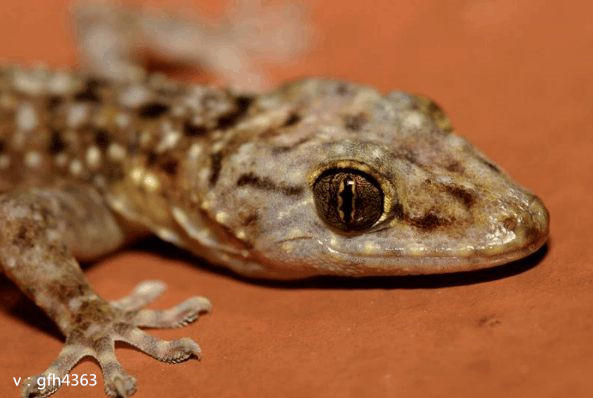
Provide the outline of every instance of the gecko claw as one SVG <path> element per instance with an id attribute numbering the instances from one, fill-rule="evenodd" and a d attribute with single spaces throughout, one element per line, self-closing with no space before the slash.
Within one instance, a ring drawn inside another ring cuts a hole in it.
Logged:
<path id="1" fill-rule="evenodd" d="M 113 379 L 109 388 L 106 386 L 105 390 L 107 395 L 113 397 L 122 398 L 126 398 L 134 394 L 137 389 L 136 384 L 136 380 L 132 376 L 126 375 L 118 375 Z"/>
<path id="2" fill-rule="evenodd" d="M 53 394 L 58 390 L 58 386 L 51 386 L 47 388 L 41 389 L 39 388 L 38 379 L 39 378 L 44 376 L 42 375 L 30 378 L 35 381 L 22 389 L 21 394 L 21 398 L 44 398 L 48 397 Z"/>

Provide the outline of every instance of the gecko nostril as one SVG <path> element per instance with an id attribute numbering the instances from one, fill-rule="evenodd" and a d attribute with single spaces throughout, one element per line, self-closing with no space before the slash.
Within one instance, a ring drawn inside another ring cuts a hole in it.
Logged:
<path id="1" fill-rule="evenodd" d="M 517 226 L 517 221 L 515 217 L 511 216 L 506 216 L 508 217 L 505 217 L 501 220 L 502 224 L 506 230 L 511 231 L 515 231 L 515 230 Z"/>

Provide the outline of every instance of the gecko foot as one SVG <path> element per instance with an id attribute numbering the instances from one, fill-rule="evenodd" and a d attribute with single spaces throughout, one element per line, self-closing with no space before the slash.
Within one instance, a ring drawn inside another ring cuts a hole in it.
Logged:
<path id="1" fill-rule="evenodd" d="M 131 294 L 115 301 L 108 302 L 95 295 L 76 299 L 68 305 L 73 309 L 73 319 L 71 327 L 67 331 L 65 345 L 52 364 L 43 373 L 31 378 L 31 382 L 22 391 L 21 397 L 47 397 L 58 390 L 60 383 L 78 361 L 87 356 L 94 357 L 102 368 L 105 393 L 111 397 L 128 397 L 136 392 L 136 380 L 124 370 L 115 355 L 115 341 L 123 341 L 135 347 L 154 358 L 164 362 L 173 363 L 183 362 L 193 356 L 200 360 L 201 350 L 197 343 L 188 337 L 169 341 L 156 338 L 141 330 L 140 327 L 161 328 L 181 327 L 196 320 L 200 313 L 208 312 L 211 307 L 210 303 L 205 297 L 193 297 L 173 307 L 163 310 L 142 309 L 165 290 L 165 284 L 157 281 L 147 281 L 138 285 Z M 69 383 L 83 383 L 80 379 L 70 378 Z"/>

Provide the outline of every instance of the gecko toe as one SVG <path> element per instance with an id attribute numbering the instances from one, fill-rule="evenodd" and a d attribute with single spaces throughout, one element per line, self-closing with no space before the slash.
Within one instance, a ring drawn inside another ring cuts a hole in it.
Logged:
<path id="1" fill-rule="evenodd" d="M 34 398 L 32 397 L 41 398 L 48 397 L 57 391 L 60 387 L 62 379 L 76 364 L 83 357 L 90 354 L 90 350 L 76 343 L 68 340 L 57 357 L 45 371 L 37 376 L 31 377 L 31 381 L 28 385 L 24 387 L 21 393 L 21 397 Z"/>
<path id="2" fill-rule="evenodd" d="M 162 362 L 175 363 L 183 362 L 193 356 L 200 360 L 201 357 L 201 350 L 198 344 L 190 338 L 183 338 L 175 340 L 164 340 L 154 337 L 147 333 L 137 328 L 133 327 L 128 329 L 118 337 L 118 340 L 125 342 L 136 347 L 145 353 Z"/>
<path id="3" fill-rule="evenodd" d="M 94 347 L 94 355 L 100 365 L 103 372 L 105 393 L 111 397 L 127 397 L 133 395 L 136 390 L 136 380 L 125 371 L 115 356 L 114 345 L 114 337 L 103 337 L 95 342 Z"/>
<path id="4" fill-rule="evenodd" d="M 35 377 L 31 378 L 32 382 L 27 386 L 22 389 L 21 394 L 21 398 L 44 398 L 48 397 L 53 394 L 57 391 L 59 387 L 54 385 L 44 388 L 39 388 L 40 384 L 38 379 L 43 377 L 40 375 Z"/>
<path id="5" fill-rule="evenodd" d="M 133 311 L 141 309 L 152 302 L 166 290 L 166 285 L 164 282 L 156 280 L 151 280 L 139 283 L 130 294 L 117 300 L 112 301 L 111 304 L 125 311 Z"/>
<path id="6" fill-rule="evenodd" d="M 106 395 L 112 397 L 116 397 L 121 398 L 128 397 L 132 395 L 136 392 L 137 388 L 136 383 L 136 379 L 128 374 L 119 366 L 119 369 L 112 371 L 110 375 L 105 375 L 104 387 Z"/>
<path id="7" fill-rule="evenodd" d="M 144 309 L 137 312 L 130 321 L 135 325 L 141 327 L 158 328 L 173 328 L 185 326 L 190 323 L 198 319 L 199 314 L 208 312 L 212 309 L 209 300 L 204 297 L 193 297 L 171 308 L 163 310 L 156 310 Z"/>

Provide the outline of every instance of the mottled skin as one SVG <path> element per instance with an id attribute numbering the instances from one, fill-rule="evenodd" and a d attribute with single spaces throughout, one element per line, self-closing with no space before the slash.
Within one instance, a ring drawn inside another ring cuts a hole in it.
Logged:
<path id="1" fill-rule="evenodd" d="M 165 311 L 142 309 L 164 290 L 164 284 L 153 280 L 139 285 L 129 296 L 109 303 L 97 295 L 89 285 L 76 261 L 90 260 L 109 253 L 134 238 L 151 233 L 245 276 L 282 279 L 324 275 L 366 276 L 441 273 L 482 268 L 509 262 L 535 252 L 548 236 L 548 213 L 539 199 L 518 185 L 460 136 L 455 135 L 444 113 L 427 98 L 396 92 L 384 95 L 369 87 L 333 80 L 305 79 L 259 95 L 209 87 L 179 84 L 157 75 L 115 80 L 62 71 L 2 68 L 0 78 L 0 269 L 29 297 L 54 320 L 67 340 L 56 361 L 42 374 L 66 375 L 82 356 L 95 356 L 101 365 L 108 396 L 128 396 L 136 391 L 135 379 L 125 372 L 114 356 L 114 340 L 126 341 L 159 360 L 175 363 L 200 354 L 199 346 L 189 338 L 162 342 L 138 328 L 185 326 L 211 307 L 207 299 L 197 296 Z M 56 391 L 55 385 L 39 391 L 34 384 L 23 389 L 23 396 L 46 396 Z"/>

